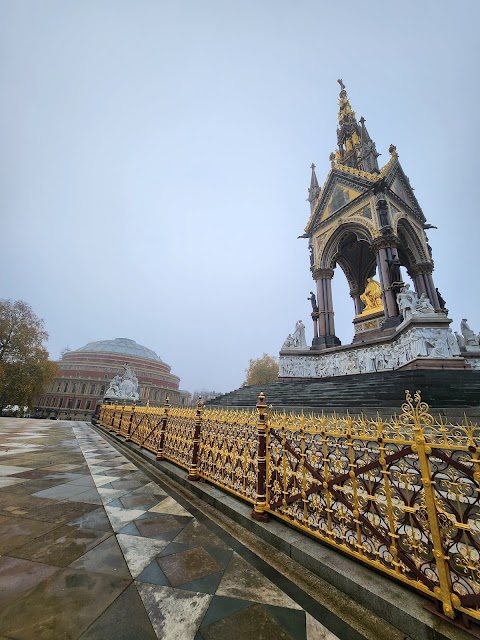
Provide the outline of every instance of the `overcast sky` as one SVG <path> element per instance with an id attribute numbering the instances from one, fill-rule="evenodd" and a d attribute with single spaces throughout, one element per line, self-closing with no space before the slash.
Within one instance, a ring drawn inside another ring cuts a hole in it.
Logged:
<path id="1" fill-rule="evenodd" d="M 25 299 L 46 322 L 51 358 L 58 358 L 63 347 L 78 348 L 90 341 L 128 337 L 156 351 L 181 379 L 181 388 L 229 391 L 242 384 L 249 359 L 277 352 L 299 318 L 305 320 L 308 341 L 313 338 L 308 297 L 312 284 L 306 240 L 298 240 L 310 215 L 306 198 L 312 160 L 321 185 L 329 171 L 329 153 L 335 149 L 339 78 L 343 78 L 356 117 L 364 116 L 383 165 L 389 160 L 388 145 L 394 143 L 428 221 L 439 228 L 428 232 L 435 262 L 434 280 L 447 302 L 455 330 L 464 316 L 477 332 L 480 328 L 478 269 L 479 244 L 478 179 L 478 81 L 480 4 L 477 0 L 453 2 L 426 0 L 339 2 L 316 0 L 90 0 L 0 0 L 0 298 Z M 337 333 L 344 344 L 352 341 L 354 312 L 344 275 L 337 266 L 333 288 Z"/>

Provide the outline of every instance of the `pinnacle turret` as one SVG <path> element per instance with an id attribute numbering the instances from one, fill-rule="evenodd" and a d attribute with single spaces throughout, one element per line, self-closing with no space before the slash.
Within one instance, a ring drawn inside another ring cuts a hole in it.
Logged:
<path id="1" fill-rule="evenodd" d="M 312 211 L 317 200 L 321 190 L 316 176 L 315 169 L 315 164 L 312 163 L 311 168 L 312 173 L 311 178 L 310 186 L 308 190 L 308 199 L 309 203 Z"/>
<path id="2" fill-rule="evenodd" d="M 359 126 L 355 113 L 351 107 L 343 81 L 341 79 L 337 81 L 340 85 L 340 93 L 337 135 L 338 148 L 335 155 L 336 162 L 353 168 L 373 173 L 379 172 L 377 160 L 378 154 L 375 147 L 375 143 L 371 139 L 365 126 L 365 120 L 362 116 Z"/>

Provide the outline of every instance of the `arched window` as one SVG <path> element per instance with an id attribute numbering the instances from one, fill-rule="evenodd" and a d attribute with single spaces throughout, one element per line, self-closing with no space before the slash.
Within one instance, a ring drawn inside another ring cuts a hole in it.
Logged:
<path id="1" fill-rule="evenodd" d="M 81 392 L 83 395 L 86 391 L 86 384 L 82 384 L 81 391 Z"/>
<path id="2" fill-rule="evenodd" d="M 68 384 L 67 381 L 64 385 L 64 393 L 66 393 L 68 388 Z"/>
<path id="3" fill-rule="evenodd" d="M 90 394 L 94 394 L 95 392 L 95 384 L 91 384 L 90 390 Z"/>
<path id="4" fill-rule="evenodd" d="M 103 385 L 101 386 L 100 395 L 104 395 L 105 393 L 105 385 Z"/>

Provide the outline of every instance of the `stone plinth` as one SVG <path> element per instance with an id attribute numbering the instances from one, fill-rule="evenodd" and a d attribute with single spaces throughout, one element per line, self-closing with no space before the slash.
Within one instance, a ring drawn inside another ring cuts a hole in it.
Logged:
<path id="1" fill-rule="evenodd" d="M 293 353 L 285 350 L 280 352 L 280 367 L 279 378 L 283 380 L 297 378 L 318 378 L 384 371 L 390 371 L 407 368 L 445 369 L 470 368 L 468 362 L 463 358 L 454 335 L 449 327 L 451 320 L 442 313 L 429 316 L 413 316 L 400 324 L 393 333 L 392 329 L 387 336 L 378 337 L 377 330 L 372 330 L 376 337 L 371 340 L 366 339 L 369 331 L 365 331 L 365 340 L 361 342 L 354 342 L 350 345 L 326 349 L 320 354 L 306 351 Z"/>

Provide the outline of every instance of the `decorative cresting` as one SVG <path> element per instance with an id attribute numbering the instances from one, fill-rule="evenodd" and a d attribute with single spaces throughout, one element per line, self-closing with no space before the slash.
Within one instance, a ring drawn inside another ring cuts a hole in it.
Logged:
<path id="1" fill-rule="evenodd" d="M 429 596 L 436 598 L 442 605 L 444 614 L 452 618 L 459 612 L 480 621 L 480 427 L 467 422 L 457 427 L 435 419 L 417 391 L 413 396 L 407 391 L 401 414 L 389 420 L 272 412 L 260 393 L 256 411 L 204 409 L 201 400 L 196 409 L 171 408 L 168 402 L 161 408 L 102 404 L 98 423 L 156 453 L 157 458 L 169 460 L 187 469 L 192 479 L 204 479 L 254 504 L 252 517 L 265 521 L 271 514 Z"/>

